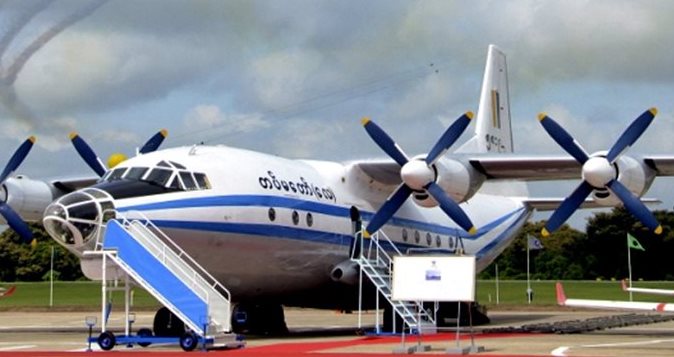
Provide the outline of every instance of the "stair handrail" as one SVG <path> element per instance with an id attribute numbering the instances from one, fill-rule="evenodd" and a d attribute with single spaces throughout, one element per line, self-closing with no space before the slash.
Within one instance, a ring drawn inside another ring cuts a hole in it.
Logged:
<path id="1" fill-rule="evenodd" d="M 197 269 L 200 274 L 198 276 L 204 280 L 209 285 L 213 288 L 224 294 L 227 300 L 231 300 L 231 294 L 227 288 L 223 285 L 190 256 L 187 252 L 178 245 L 171 239 L 149 219 L 146 215 L 139 211 L 125 211 L 126 214 L 138 215 L 141 219 L 134 218 L 130 220 L 126 216 L 122 218 L 128 222 L 135 220 L 143 224 L 152 228 L 152 232 L 156 234 L 158 233 L 163 242 L 168 245 L 174 255 L 175 254 L 179 258 L 188 260 L 190 267 Z"/>

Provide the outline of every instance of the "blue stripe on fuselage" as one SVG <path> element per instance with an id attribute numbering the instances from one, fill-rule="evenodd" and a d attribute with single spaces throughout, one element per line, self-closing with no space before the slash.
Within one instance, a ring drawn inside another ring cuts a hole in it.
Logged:
<path id="1" fill-rule="evenodd" d="M 292 198 L 266 195 L 227 195 L 173 200 L 118 208 L 120 212 L 135 210 L 142 211 L 169 209 L 200 208 L 229 206 L 248 207 L 278 207 L 294 209 L 345 218 L 349 217 L 349 208 L 328 204 Z M 449 235 L 470 240 L 477 239 L 522 209 L 521 208 L 499 218 L 480 228 L 476 234 L 470 235 L 462 229 L 449 227 L 403 218 L 392 218 L 386 225 L 397 226 L 431 232 L 436 234 Z M 369 212 L 360 212 L 364 220 L 370 220 L 375 213 Z"/>
<path id="2" fill-rule="evenodd" d="M 229 206 L 248 207 L 281 207 L 306 211 L 344 218 L 349 218 L 349 209 L 344 207 L 316 202 L 284 197 L 259 195 L 234 195 L 232 196 L 215 196 L 200 198 L 193 198 L 124 207 L 120 207 L 118 211 L 143 211 L 167 209 L 200 208 Z M 221 232 L 283 238 L 340 245 L 347 245 L 351 243 L 352 236 L 338 233 L 267 224 L 229 223 L 169 220 L 154 220 L 153 223 L 162 228 L 187 229 L 202 231 Z M 470 235 L 459 229 L 402 218 L 394 218 L 389 221 L 388 225 L 421 230 L 443 235 L 460 236 L 464 239 L 474 240 L 479 238 L 515 215 L 528 213 L 523 206 L 481 227 L 475 235 Z M 476 254 L 478 259 L 509 236 L 520 218 L 518 218 L 511 226 L 492 240 Z M 422 245 L 400 242 L 395 242 L 401 251 L 410 248 L 417 248 Z M 370 212 L 362 212 L 363 219 L 368 220 L 374 215 Z"/>

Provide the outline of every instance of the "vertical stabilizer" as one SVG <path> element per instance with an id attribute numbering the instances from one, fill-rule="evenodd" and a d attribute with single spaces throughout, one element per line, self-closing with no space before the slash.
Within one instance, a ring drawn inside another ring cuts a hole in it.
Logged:
<path id="1" fill-rule="evenodd" d="M 488 54 L 480 97 L 475 130 L 475 136 L 458 149 L 457 152 L 466 153 L 513 153 L 513 147 L 507 73 L 506 56 L 496 45 L 489 45 Z"/>

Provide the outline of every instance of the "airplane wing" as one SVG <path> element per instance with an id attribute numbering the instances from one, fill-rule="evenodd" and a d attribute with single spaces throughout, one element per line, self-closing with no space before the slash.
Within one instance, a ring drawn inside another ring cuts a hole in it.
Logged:
<path id="1" fill-rule="evenodd" d="M 62 191 L 67 193 L 93 185 L 101 178 L 98 177 L 82 177 L 78 178 L 69 178 L 55 179 L 48 182 L 58 189 Z"/>
<path id="2" fill-rule="evenodd" d="M 542 156 L 486 155 L 478 157 L 466 157 L 466 161 L 474 168 L 489 179 L 515 180 L 526 181 L 558 180 L 577 179 L 581 177 L 581 165 L 571 157 Z M 400 184 L 400 166 L 392 160 L 367 160 L 354 163 L 373 180 L 386 185 L 395 185 Z M 658 176 L 674 176 L 674 156 L 649 156 L 640 158 L 647 166 L 655 170 Z"/>
<path id="3" fill-rule="evenodd" d="M 647 294 L 661 295 L 670 296 L 674 296 L 674 290 L 664 289 L 643 288 L 631 287 L 627 286 L 627 282 L 624 278 L 621 282 L 623 291 L 632 292 Z"/>
<path id="4" fill-rule="evenodd" d="M 647 311 L 670 312 L 674 311 L 674 304 L 669 303 L 647 302 L 622 301 L 608 300 L 578 299 L 570 299 L 566 297 L 562 284 L 558 281 L 556 284 L 557 301 L 558 305 L 563 306 L 603 309 L 616 310 L 638 310 Z"/>

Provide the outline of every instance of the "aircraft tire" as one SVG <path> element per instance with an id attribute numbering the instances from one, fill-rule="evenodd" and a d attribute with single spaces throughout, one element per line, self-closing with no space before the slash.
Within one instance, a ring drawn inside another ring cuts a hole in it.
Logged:
<path id="1" fill-rule="evenodd" d="M 139 337 L 151 337 L 153 336 L 152 331 L 148 328 L 142 328 L 138 330 L 137 335 Z M 142 347 L 147 347 L 151 345 L 151 342 L 139 342 L 138 345 Z"/>
<path id="2" fill-rule="evenodd" d="M 153 323 L 153 327 L 154 335 L 158 337 L 177 337 L 182 336 L 185 332 L 185 326 L 183 322 L 166 307 L 162 307 L 156 312 Z"/>
<path id="3" fill-rule="evenodd" d="M 258 335 L 284 335 L 288 333 L 284 315 L 283 307 L 278 304 L 256 304 L 244 303 L 235 305 L 232 315 L 232 327 L 235 333 L 241 334 Z"/>

